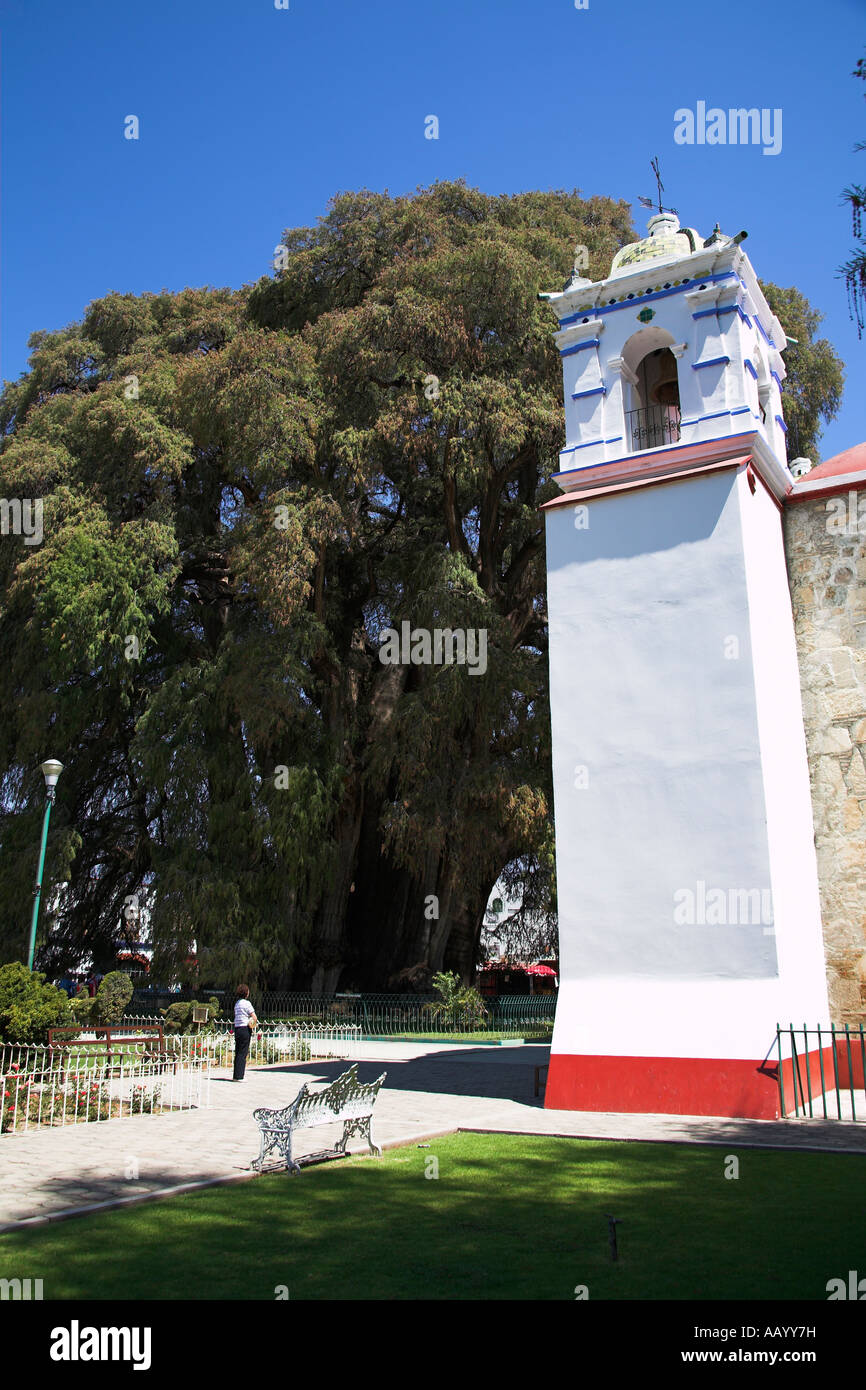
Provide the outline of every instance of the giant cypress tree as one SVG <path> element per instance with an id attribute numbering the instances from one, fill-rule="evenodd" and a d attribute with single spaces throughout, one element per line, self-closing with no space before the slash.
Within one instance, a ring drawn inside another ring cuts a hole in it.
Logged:
<path id="1" fill-rule="evenodd" d="M 124 895 L 138 892 L 150 906 L 162 963 L 184 962 L 193 941 L 209 983 L 241 972 L 265 984 L 384 986 L 423 979 L 444 965 L 469 975 L 485 902 L 502 869 L 525 882 L 528 904 L 549 903 L 552 890 L 543 536 L 539 512 L 562 439 L 561 376 L 549 312 L 535 297 L 565 277 L 576 243 L 589 248 L 589 274 L 600 279 L 631 230 L 625 205 L 563 193 L 489 197 L 458 184 L 439 184 L 410 198 L 343 194 L 317 227 L 287 233 L 282 267 L 250 290 L 107 297 L 90 306 L 81 325 L 34 337 L 30 372 L 3 392 L 0 496 L 44 499 L 43 543 L 5 536 L 0 553 L 0 618 L 3 798 L 0 826 L 0 942 L 7 958 L 23 949 L 42 796 L 38 764 L 48 751 L 66 764 L 52 824 L 48 874 L 68 884 L 59 901 L 55 960 L 85 944 L 107 963 Z M 486 673 L 459 666 L 384 665 L 379 659 L 379 632 L 406 619 L 417 627 L 483 628 L 488 633 Z"/>
<path id="2" fill-rule="evenodd" d="M 558 194 L 491 199 L 458 185 L 442 185 L 417 199 L 343 198 L 317 231 L 286 236 L 289 264 L 276 280 L 256 287 L 249 313 L 266 328 L 305 328 L 327 383 L 328 425 L 318 442 L 331 494 L 340 498 L 343 529 L 321 547 L 319 587 L 335 646 L 316 655 L 334 697 L 327 714 L 335 756 L 343 742 L 344 795 L 338 824 L 343 872 L 335 877 L 317 935 L 317 983 L 333 984 L 339 966 L 349 961 L 355 983 L 371 987 L 412 971 L 452 965 L 468 976 L 486 901 L 499 872 L 515 860 L 534 865 L 549 832 L 544 561 L 538 508 L 561 442 L 561 376 L 549 316 L 535 298 L 539 289 L 562 278 L 575 242 L 587 245 L 600 274 L 630 229 L 622 206 Z M 487 672 L 474 677 L 460 667 L 381 666 L 375 633 L 405 620 L 415 626 L 484 629 L 488 641 Z"/>
<path id="3" fill-rule="evenodd" d="M 454 962 L 467 974 L 488 890 L 504 866 L 550 869 L 541 499 L 560 444 L 559 370 L 548 318 L 534 296 L 566 273 L 574 244 L 585 243 L 598 274 L 630 232 L 625 206 L 568 193 L 491 198 L 445 183 L 411 198 L 343 195 L 318 227 L 287 234 L 286 266 L 248 292 L 186 291 L 178 295 L 108 295 L 67 331 L 35 335 L 30 372 L 3 393 L 2 495 L 44 499 L 44 542 L 35 548 L 7 536 L 2 557 L 3 816 L 0 861 L 0 927 L 6 955 L 20 954 L 41 802 L 38 763 L 50 741 L 67 765 L 51 831 L 50 874 L 66 880 L 55 940 L 108 959 L 126 893 L 146 897 L 163 961 L 184 960 L 193 941 L 210 977 L 240 969 L 267 982 L 384 984 L 402 972 Z M 486 628 L 488 669 L 387 667 L 378 660 L 378 630 L 405 618 L 429 626 Z"/>
<path id="4" fill-rule="evenodd" d="M 450 964 L 469 975 L 486 899 L 501 869 L 517 863 L 549 881 L 549 772 L 543 554 L 538 509 L 561 443 L 560 373 L 549 317 L 536 298 L 538 290 L 563 277 L 576 243 L 585 244 L 600 274 L 630 230 L 624 206 L 562 194 L 493 198 L 447 183 L 409 200 L 367 194 L 339 198 L 319 228 L 286 234 L 286 268 L 254 289 L 247 312 L 267 333 L 300 332 L 317 362 L 324 406 L 310 476 L 296 505 L 329 512 L 320 532 L 309 606 L 324 630 L 309 662 L 318 682 L 322 727 L 342 783 L 333 830 L 336 863 L 318 913 L 308 960 L 313 985 L 332 988 L 346 967 L 345 981 L 373 988 Z M 405 620 L 418 627 L 484 628 L 488 636 L 487 671 L 475 677 L 458 666 L 385 666 L 378 660 L 378 633 Z"/>

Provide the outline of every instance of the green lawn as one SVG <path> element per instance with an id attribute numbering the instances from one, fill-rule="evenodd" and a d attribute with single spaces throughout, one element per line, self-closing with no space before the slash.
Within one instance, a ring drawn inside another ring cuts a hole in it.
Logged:
<path id="1" fill-rule="evenodd" d="M 382 1160 L 362 1157 L 311 1167 L 295 1178 L 280 1174 L 0 1238 L 0 1277 L 43 1278 L 45 1299 L 274 1299 L 277 1286 L 287 1286 L 290 1299 L 574 1299 L 577 1285 L 587 1285 L 590 1299 L 826 1299 L 826 1282 L 855 1268 L 866 1272 L 865 1158 L 858 1156 L 739 1150 L 739 1179 L 725 1179 L 726 1148 L 453 1134 L 423 1149 L 414 1146 L 388 1151 Z M 607 1212 L 620 1218 L 618 1264 L 609 1259 Z M 424 1177 L 431 1158 L 438 1159 L 438 1179 Z"/>

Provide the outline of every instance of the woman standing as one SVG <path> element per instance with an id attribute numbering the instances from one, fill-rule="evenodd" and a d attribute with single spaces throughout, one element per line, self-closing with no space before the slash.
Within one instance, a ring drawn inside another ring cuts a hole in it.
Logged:
<path id="1" fill-rule="evenodd" d="M 250 1046 L 253 1027 L 258 1027 L 258 1020 L 249 999 L 250 990 L 246 984 L 239 984 L 236 990 L 236 1000 L 234 1010 L 234 1024 L 235 1054 L 233 1076 L 233 1081 L 238 1082 L 244 1079 L 246 1061 Z"/>

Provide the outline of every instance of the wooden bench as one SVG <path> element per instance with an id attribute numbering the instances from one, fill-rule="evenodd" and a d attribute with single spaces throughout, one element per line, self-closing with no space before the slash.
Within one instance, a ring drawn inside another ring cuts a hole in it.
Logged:
<path id="1" fill-rule="evenodd" d="M 128 1044 L 135 1046 L 135 1059 L 143 1057 L 166 1068 L 171 1060 L 166 1046 L 162 1025 L 120 1025 L 109 1026 L 87 1026 L 53 1028 L 48 1030 L 49 1057 L 56 1051 L 62 1056 L 70 1049 L 81 1050 L 103 1049 L 108 1063 L 113 1060 L 112 1046 L 120 1048 L 122 1057 Z M 77 1035 L 82 1031 L 96 1034 L 95 1038 L 81 1040 Z"/>
<path id="2" fill-rule="evenodd" d="M 306 1083 L 288 1107 L 279 1110 L 259 1108 L 252 1113 L 260 1131 L 260 1153 L 250 1166 L 260 1170 L 267 1155 L 277 1149 L 285 1159 L 287 1170 L 300 1173 L 300 1168 L 292 1156 L 292 1135 L 296 1130 L 343 1121 L 343 1134 L 333 1150 L 334 1155 L 345 1154 L 347 1141 L 355 1133 L 367 1140 L 370 1151 L 381 1157 L 381 1148 L 373 1141 L 371 1132 L 372 1112 L 378 1092 L 388 1073 L 383 1073 L 372 1083 L 363 1084 L 358 1081 L 357 1064 L 353 1064 L 349 1069 L 323 1090 L 312 1093 Z"/>

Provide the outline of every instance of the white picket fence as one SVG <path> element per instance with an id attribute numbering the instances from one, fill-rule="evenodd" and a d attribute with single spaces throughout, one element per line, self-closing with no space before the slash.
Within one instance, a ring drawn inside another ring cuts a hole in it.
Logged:
<path id="1" fill-rule="evenodd" d="M 332 1057 L 353 1059 L 357 1057 L 361 1031 L 361 1025 L 346 1023 L 329 1024 L 318 1022 L 307 1024 L 261 1023 L 253 1035 L 247 1061 L 251 1066 Z M 217 1025 L 218 1031 L 165 1036 L 165 1046 L 170 1055 L 181 1057 L 208 1057 L 215 1067 L 232 1067 L 234 1054 L 234 1033 L 231 1023 L 222 1022 Z M 124 1025 L 160 1022 L 159 1018 L 128 1016 L 123 1019 Z"/>
<path id="2" fill-rule="evenodd" d="M 78 1055 L 63 1058 L 56 1052 L 47 1057 L 48 1049 L 39 1049 L 40 1057 L 32 1047 L 25 1061 L 30 1065 L 9 1064 L 0 1071 L 0 1134 L 19 1133 L 45 1126 L 58 1126 L 94 1122 L 138 1114 L 154 1114 L 162 1111 L 205 1107 L 209 1105 L 210 1064 L 205 1060 L 191 1058 L 157 1062 L 150 1058 L 125 1055 L 111 1058 Z"/>
<path id="3" fill-rule="evenodd" d="M 0 1044 L 0 1133 L 20 1132 L 32 1128 L 97 1121 L 129 1115 L 210 1105 L 210 1072 L 233 1067 L 235 1035 L 227 1023 L 218 1032 L 164 1036 L 162 1053 L 154 1051 L 154 1039 L 135 1037 L 135 1020 L 125 1019 L 131 1035 L 126 1039 L 113 1036 L 110 1057 L 103 1050 L 77 1049 L 76 1044 L 94 1038 L 86 1032 L 62 1047 L 31 1044 Z M 247 1063 L 251 1066 L 298 1062 L 327 1057 L 351 1058 L 357 1055 L 361 1027 L 349 1024 L 327 1025 L 318 1023 L 309 1025 L 262 1024 L 253 1036 Z"/>

